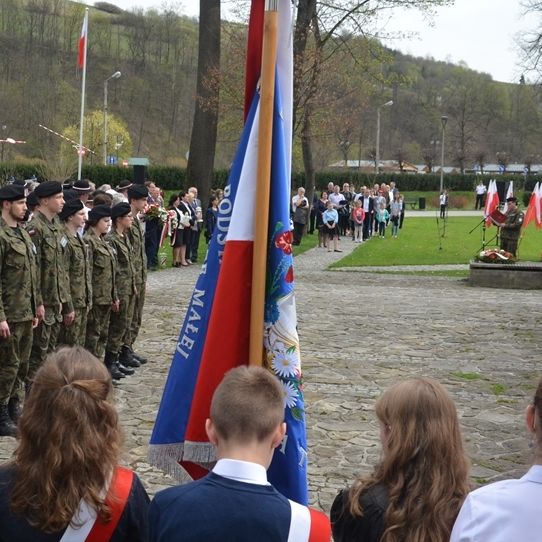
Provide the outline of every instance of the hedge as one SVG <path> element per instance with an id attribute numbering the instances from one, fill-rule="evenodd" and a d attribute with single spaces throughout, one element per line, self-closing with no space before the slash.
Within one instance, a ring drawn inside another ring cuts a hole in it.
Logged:
<path id="1" fill-rule="evenodd" d="M 342 186 L 346 182 L 354 184 L 357 189 L 362 185 L 371 186 L 377 183 L 388 183 L 394 181 L 401 192 L 414 191 L 440 191 L 440 174 L 411 174 L 407 173 L 399 174 L 382 173 L 378 175 L 347 171 L 325 171 L 316 173 L 316 190 L 326 189 L 329 182 Z M 514 181 L 514 190 L 532 190 L 536 182 L 542 182 L 542 176 L 529 176 L 526 182 L 523 175 L 506 174 L 495 177 L 472 174 L 450 174 L 444 176 L 444 188 L 451 191 L 472 191 L 482 178 L 487 187 L 490 178 L 505 182 Z M 292 181 L 293 187 L 305 186 L 305 178 L 304 173 L 293 173 Z"/>
<path id="2" fill-rule="evenodd" d="M 133 180 L 133 167 L 94 165 L 84 165 L 82 171 L 82 177 L 90 179 L 97 185 L 108 184 L 115 186 L 123 179 Z M 156 166 L 150 165 L 147 171 L 147 177 L 155 182 L 164 190 L 175 190 L 186 189 L 186 168 L 163 166 Z M 35 175 L 39 181 L 45 180 L 43 173 L 43 162 L 13 163 L 5 162 L 0 164 L 0 183 L 5 183 L 12 177 L 23 179 L 27 179 Z M 214 187 L 224 187 L 227 181 L 228 170 L 216 170 Z"/>
<path id="3" fill-rule="evenodd" d="M 376 183 L 388 183 L 393 180 L 401 191 L 438 191 L 440 186 L 440 175 L 432 174 L 395 174 L 383 173 L 378 175 L 349 171 L 324 171 L 316 173 L 316 189 L 321 190 L 326 189 L 328 182 L 341 185 L 345 182 L 353 184 L 358 188 L 363 185 L 371 186 Z M 98 185 L 106 183 L 115 186 L 123 179 L 133 180 L 133 167 L 94 165 L 84 165 L 82 173 L 84 178 L 88 178 Z M 175 190 L 186 189 L 186 168 L 152 165 L 147 170 L 147 178 L 154 180 L 163 190 Z M 5 162 L 0 164 L 0 182 L 5 182 L 11 177 L 27 179 L 36 174 L 39 181 L 44 180 L 40 173 L 44 162 L 13 163 Z M 451 174 L 444 176 L 444 185 L 446 189 L 453 191 L 472 191 L 481 178 L 487 184 L 491 177 L 472 174 Z M 523 175 L 504 174 L 497 176 L 497 180 L 507 182 L 513 180 L 516 191 L 522 190 L 531 191 L 536 182 L 542 182 L 542 176 L 529 176 L 526 182 Z M 213 186 L 217 188 L 223 188 L 227 182 L 228 170 L 216 170 Z M 303 172 L 295 172 L 292 176 L 292 187 L 305 186 L 305 176 Z"/>

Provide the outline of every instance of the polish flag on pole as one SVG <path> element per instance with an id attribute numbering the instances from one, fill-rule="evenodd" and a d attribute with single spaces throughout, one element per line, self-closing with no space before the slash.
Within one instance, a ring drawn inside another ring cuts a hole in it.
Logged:
<path id="1" fill-rule="evenodd" d="M 538 193 L 539 187 L 539 183 L 537 182 L 531 194 L 525 215 L 523 223 L 523 228 L 527 227 L 529 223 L 535 220 L 538 205 L 537 200 Z"/>
<path id="2" fill-rule="evenodd" d="M 82 69 L 84 68 L 86 61 L 86 49 L 87 45 L 88 25 L 88 9 L 85 14 L 78 46 L 78 67 Z"/>
<path id="3" fill-rule="evenodd" d="M 513 181 L 510 181 L 509 184 L 505 199 L 504 207 L 502 213 L 506 214 L 508 210 L 508 204 L 506 200 L 513 197 L 514 196 L 513 189 Z"/>
<path id="4" fill-rule="evenodd" d="M 538 183 L 537 184 L 534 191 L 535 197 L 535 220 L 537 228 L 542 228 L 542 185 Z"/>
<path id="5" fill-rule="evenodd" d="M 523 223 L 523 227 L 527 227 L 530 222 L 534 221 L 537 228 L 542 228 L 542 186 L 537 182 L 533 189 L 525 215 Z"/>
<path id="6" fill-rule="evenodd" d="M 493 211 L 498 207 L 499 203 L 499 199 L 496 182 L 495 180 L 491 180 L 489 184 L 488 191 L 486 197 L 486 202 L 484 214 L 487 227 L 491 226 L 492 222 L 490 216 Z"/>

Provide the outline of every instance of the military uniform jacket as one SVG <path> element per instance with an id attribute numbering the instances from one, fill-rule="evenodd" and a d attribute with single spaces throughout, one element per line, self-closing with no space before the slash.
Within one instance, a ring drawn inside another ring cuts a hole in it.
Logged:
<path id="1" fill-rule="evenodd" d="M 27 232 L 21 228 L 11 228 L 0 217 L 0 321 L 6 320 L 13 323 L 29 321 L 34 318 L 37 306 L 42 305 L 41 296 L 38 287 L 37 268 L 35 254 L 36 250 Z"/>
<path id="2" fill-rule="evenodd" d="M 117 264 L 116 273 L 116 282 L 118 297 L 125 298 L 135 293 L 135 271 L 133 263 L 133 250 L 127 235 L 121 236 L 114 229 L 106 236 L 106 240 L 115 252 Z"/>
<path id="3" fill-rule="evenodd" d="M 65 252 L 68 239 L 63 228 L 57 216 L 51 222 L 42 214 L 37 212 L 26 228 L 36 248 L 38 269 L 38 286 L 40 290 L 44 305 L 54 307 L 63 304 L 63 312 L 72 312 L 73 308 L 70 295 L 68 273 L 65 265 Z"/>
<path id="4" fill-rule="evenodd" d="M 139 287 L 146 282 L 147 276 L 147 261 L 145 249 L 145 236 L 142 225 L 136 217 L 132 226 L 126 234 L 133 248 L 133 263 L 135 271 L 135 283 L 137 287 Z"/>
<path id="5" fill-rule="evenodd" d="M 501 227 L 500 233 L 501 239 L 515 240 L 519 239 L 520 233 L 521 228 L 523 223 L 524 213 L 516 209 L 515 211 L 507 213 L 507 217 L 503 227 Z"/>
<path id="6" fill-rule="evenodd" d="M 84 240 L 88 247 L 92 281 L 92 305 L 110 305 L 118 299 L 116 287 L 116 257 L 113 250 L 105 240 L 101 238 L 90 229 L 84 236 Z"/>
<path id="7" fill-rule="evenodd" d="M 65 233 L 68 240 L 65 253 L 66 259 L 66 270 L 68 268 L 70 291 L 73 307 L 76 308 L 91 307 L 92 303 L 92 285 L 91 264 L 87 245 L 78 232 L 75 236 L 65 227 Z"/>

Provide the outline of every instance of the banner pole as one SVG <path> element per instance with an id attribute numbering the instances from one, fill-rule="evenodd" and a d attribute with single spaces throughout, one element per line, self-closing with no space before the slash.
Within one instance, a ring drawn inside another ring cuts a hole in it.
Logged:
<path id="1" fill-rule="evenodd" d="M 80 121 L 78 156 L 78 171 L 77 180 L 81 180 L 82 174 L 83 148 L 83 136 L 84 120 L 85 100 L 86 80 L 87 58 L 88 36 L 88 20 L 89 8 L 85 8 L 86 33 L 84 47 L 82 82 L 81 104 Z"/>
<path id="2" fill-rule="evenodd" d="M 259 366 L 263 365 L 263 337 L 268 235 L 272 147 L 275 75 L 278 27 L 278 0 L 266 0 L 264 23 L 260 93 L 258 141 L 256 202 L 259 210 L 255 214 L 251 299 L 250 332 L 249 364 Z"/>

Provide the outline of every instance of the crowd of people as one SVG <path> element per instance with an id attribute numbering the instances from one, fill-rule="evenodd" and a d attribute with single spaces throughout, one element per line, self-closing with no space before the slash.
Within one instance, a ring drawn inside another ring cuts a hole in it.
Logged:
<path id="1" fill-rule="evenodd" d="M 265 368 L 241 366 L 228 372 L 214 393 L 205 429 L 210 442 L 215 445 L 217 462 L 206 476 L 191 483 L 159 491 L 151 502 L 137 474 L 119 465 L 122 447 L 118 416 L 113 401 L 111 376 L 101 361 L 80 346 L 63 347 L 52 353 L 36 372 L 19 423 L 20 440 L 12 461 L 0 467 L 0 540 L 8 542 L 83 540 L 122 542 L 209 541 L 260 542 L 329 542 L 332 531 L 335 542 L 466 542 L 518 540 L 532 542 L 539 540 L 542 524 L 538 501 L 542 486 L 542 378 L 526 411 L 526 423 L 535 453 L 535 463 L 522 479 L 497 482 L 470 492 L 469 467 L 454 401 L 441 384 L 433 379 L 420 377 L 398 382 L 382 394 L 375 406 L 383 455 L 370 474 L 360 476 L 335 497 L 329 518 L 323 513 L 286 499 L 268 482 L 266 470 L 285 435 L 283 390 L 275 377 Z"/>
<path id="2" fill-rule="evenodd" d="M 403 225 L 405 213 L 405 202 L 394 181 L 389 183 L 376 184 L 372 187 L 361 186 L 358 193 L 353 185 L 346 183 L 341 187 L 330 182 L 326 190 L 314 195 L 313 202 L 310 207 L 303 187 L 299 188 L 297 193 L 292 199 L 292 213 L 294 245 L 300 244 L 305 228 L 308 234 L 318 233 L 318 247 L 326 248 L 330 251 L 341 252 L 339 240 L 346 237 L 357 243 L 363 243 L 375 237 L 384 239 L 389 228 L 391 238 L 397 238 Z"/>

